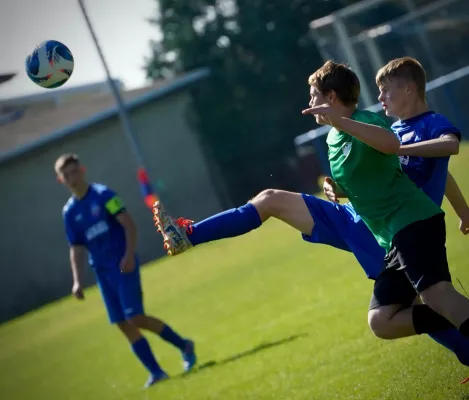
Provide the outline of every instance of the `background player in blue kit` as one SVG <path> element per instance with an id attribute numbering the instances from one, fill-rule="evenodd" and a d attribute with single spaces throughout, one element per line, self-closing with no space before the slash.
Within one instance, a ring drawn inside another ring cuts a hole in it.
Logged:
<path id="1" fill-rule="evenodd" d="M 144 387 L 147 387 L 168 377 L 158 364 L 147 341 L 140 331 L 142 329 L 153 332 L 176 347 L 181 351 L 186 372 L 190 371 L 196 363 L 196 358 L 193 341 L 180 336 L 161 320 L 145 314 L 143 304 L 143 297 L 140 279 L 140 270 L 136 250 L 136 227 L 122 200 L 112 191 L 102 184 L 88 184 L 84 176 L 84 170 L 75 154 L 66 154 L 59 157 L 55 164 L 55 171 L 59 180 L 71 191 L 72 195 L 63 208 L 63 214 L 67 239 L 70 246 L 70 259 L 73 276 L 73 295 L 78 299 L 84 299 L 81 278 L 81 270 L 85 262 L 85 254 L 88 250 L 89 262 L 94 271 L 111 323 L 116 324 L 130 342 L 133 352 L 151 374 Z"/>
<path id="2" fill-rule="evenodd" d="M 302 233 L 304 240 L 314 243 L 320 243 L 353 252 L 369 278 L 376 279 L 383 270 L 383 260 L 385 252 L 379 245 L 350 203 L 343 205 L 325 201 L 309 195 L 270 189 L 262 192 L 243 206 L 223 212 L 197 223 L 183 219 L 173 220 L 159 202 L 155 207 L 155 221 L 165 240 L 165 246 L 170 254 L 178 254 L 193 246 L 210 241 L 241 235 L 257 228 L 270 217 L 280 219 Z M 456 183 L 447 171 L 449 156 L 458 152 L 460 133 L 445 117 L 429 112 L 425 97 L 425 71 L 415 59 L 404 59 L 400 71 L 401 77 L 390 78 L 400 91 L 383 89 L 383 107 L 397 117 L 411 113 L 411 118 L 402 118 L 400 123 L 394 125 L 397 134 L 407 134 L 401 147 L 401 161 L 409 160 L 406 172 L 440 206 L 445 193 L 461 220 L 461 229 L 465 234 L 469 228 L 469 209 Z M 469 366 L 469 341 L 455 329 L 449 329 L 431 333 L 431 337 L 456 353 L 461 362 Z M 336 81 L 325 80 L 318 89 L 318 96 L 323 96 L 324 102 L 331 93 L 354 104 L 358 103 L 359 89 Z M 389 314 L 383 309 L 374 308 L 370 312 L 370 326 L 376 335 L 385 338 L 389 333 Z M 416 297 L 416 293 L 410 282 L 402 288 L 410 307 Z M 336 193 L 333 182 L 329 179 L 325 183 L 325 192 L 335 202 L 340 193 Z M 416 135 L 409 135 L 414 128 Z"/>

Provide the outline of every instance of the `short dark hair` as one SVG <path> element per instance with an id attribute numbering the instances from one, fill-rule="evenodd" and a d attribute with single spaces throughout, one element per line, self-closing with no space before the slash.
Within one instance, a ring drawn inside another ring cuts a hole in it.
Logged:
<path id="1" fill-rule="evenodd" d="M 56 173 L 60 173 L 65 167 L 71 164 L 75 164 L 79 165 L 80 163 L 79 157 L 76 154 L 72 153 L 68 153 L 61 155 L 56 161 L 54 167 Z"/>
<path id="2" fill-rule="evenodd" d="M 329 60 L 319 69 L 310 76 L 308 80 L 308 83 L 324 95 L 326 95 L 332 91 L 334 91 L 341 102 L 347 106 L 352 106 L 358 103 L 360 92 L 360 83 L 356 74 L 352 71 L 348 65 L 341 63 L 336 63 L 333 61 Z"/>
<path id="3" fill-rule="evenodd" d="M 389 62 L 378 71 L 376 77 L 376 84 L 379 86 L 383 85 L 386 80 L 391 80 L 395 78 L 402 79 L 406 81 L 415 83 L 419 97 L 423 100 L 425 100 L 426 84 L 426 74 L 425 70 L 419 61 L 411 57 L 403 57 L 394 59 Z"/>

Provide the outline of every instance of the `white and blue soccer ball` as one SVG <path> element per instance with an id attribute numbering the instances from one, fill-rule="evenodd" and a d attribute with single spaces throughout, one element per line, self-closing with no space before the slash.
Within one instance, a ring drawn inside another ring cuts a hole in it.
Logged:
<path id="1" fill-rule="evenodd" d="M 74 58 L 69 48 L 59 41 L 51 40 L 42 42 L 39 46 L 37 46 L 31 54 L 27 56 L 25 64 L 27 75 L 36 84 L 44 88 L 56 88 L 61 86 L 66 83 L 73 73 L 74 65 Z"/>

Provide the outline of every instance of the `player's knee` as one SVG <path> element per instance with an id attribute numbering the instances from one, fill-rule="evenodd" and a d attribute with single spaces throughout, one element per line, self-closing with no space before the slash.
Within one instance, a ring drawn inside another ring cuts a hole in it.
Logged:
<path id="1" fill-rule="evenodd" d="M 377 308 L 378 309 L 373 309 L 368 312 L 368 324 L 371 330 L 375 336 L 381 339 L 389 340 L 395 338 L 389 330 L 389 322 L 391 317 L 390 313 L 386 310 L 381 309 Z"/>
<path id="2" fill-rule="evenodd" d="M 142 336 L 138 327 L 132 323 L 128 321 L 123 321 L 118 323 L 117 322 L 117 326 L 130 342 L 132 343 L 139 339 Z"/>
<path id="3" fill-rule="evenodd" d="M 258 208 L 266 209 L 270 208 L 275 204 L 275 200 L 276 196 L 279 191 L 274 189 L 266 189 L 261 192 L 252 199 L 251 202 Z"/>
<path id="4" fill-rule="evenodd" d="M 145 329 L 147 324 L 146 317 L 144 314 L 140 314 L 132 317 L 127 320 L 127 322 L 137 328 L 144 329 Z"/>
<path id="5" fill-rule="evenodd" d="M 261 216 L 267 216 L 265 217 L 275 216 L 282 204 L 280 197 L 281 195 L 281 191 L 273 189 L 268 189 L 261 192 L 255 197 L 250 201 L 254 205 Z"/>

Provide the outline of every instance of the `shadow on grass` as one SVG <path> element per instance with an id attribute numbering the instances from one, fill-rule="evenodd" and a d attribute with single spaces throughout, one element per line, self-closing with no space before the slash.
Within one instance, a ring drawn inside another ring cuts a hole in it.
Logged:
<path id="1" fill-rule="evenodd" d="M 171 377 L 172 379 L 177 378 L 184 378 L 213 367 L 225 365 L 235 361 L 255 354 L 262 351 L 278 346 L 289 343 L 297 339 L 308 336 L 307 332 L 300 334 L 294 335 L 286 338 L 271 342 L 262 343 L 253 348 L 231 356 L 227 358 L 217 361 L 213 360 L 205 362 L 197 367 L 189 373 L 185 373 Z"/>

